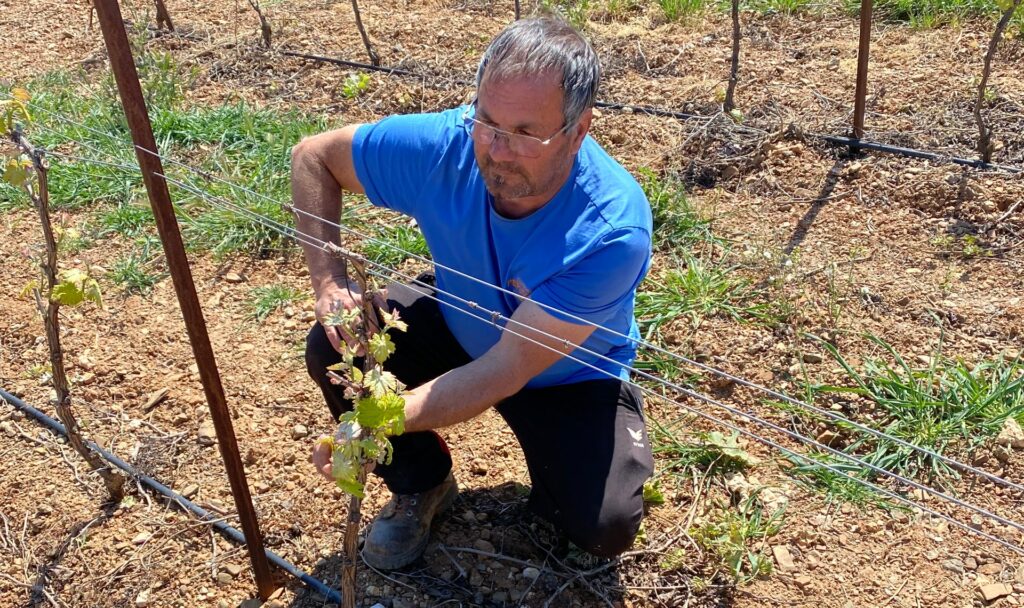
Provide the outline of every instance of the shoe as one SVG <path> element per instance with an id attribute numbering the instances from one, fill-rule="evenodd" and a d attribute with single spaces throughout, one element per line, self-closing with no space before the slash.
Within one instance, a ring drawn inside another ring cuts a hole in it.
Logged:
<path id="1" fill-rule="evenodd" d="M 394 494 L 375 519 L 363 545 L 362 556 L 367 564 L 379 570 L 394 570 L 410 564 L 420 557 L 428 544 L 431 523 L 435 516 L 450 508 L 458 494 L 458 489 L 453 476 L 450 472 L 444 481 L 433 488 L 420 493 L 407 495 Z"/>

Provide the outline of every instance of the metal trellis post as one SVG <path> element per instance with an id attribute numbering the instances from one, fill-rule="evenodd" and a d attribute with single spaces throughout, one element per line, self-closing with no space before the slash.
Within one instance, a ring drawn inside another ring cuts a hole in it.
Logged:
<path id="1" fill-rule="evenodd" d="M 94 0 L 95 6 L 123 107 L 136 149 L 136 154 L 147 191 L 207 401 L 209 405 L 220 448 L 249 552 L 260 597 L 265 600 L 274 592 L 275 587 L 259 528 L 217 366 L 172 205 L 160 158 L 143 150 L 156 152 L 157 148 L 119 6 L 116 0 Z"/>

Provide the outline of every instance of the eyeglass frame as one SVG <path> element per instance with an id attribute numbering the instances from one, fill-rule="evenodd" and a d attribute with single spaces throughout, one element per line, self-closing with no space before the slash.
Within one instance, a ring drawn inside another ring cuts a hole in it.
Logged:
<path id="1" fill-rule="evenodd" d="M 463 123 L 467 128 L 471 125 L 480 125 L 493 132 L 492 141 L 486 145 L 490 145 L 499 134 L 506 138 L 506 144 L 510 144 L 513 138 L 524 138 L 535 141 L 542 146 L 546 147 L 556 138 L 562 134 L 567 132 L 579 123 L 578 119 L 575 123 L 567 123 L 551 136 L 543 140 L 535 136 L 507 131 L 478 119 L 474 116 L 470 116 L 470 112 L 477 109 L 478 99 L 473 99 L 467 107 L 462 116 Z M 471 138 L 473 134 L 473 130 L 469 130 Z"/>

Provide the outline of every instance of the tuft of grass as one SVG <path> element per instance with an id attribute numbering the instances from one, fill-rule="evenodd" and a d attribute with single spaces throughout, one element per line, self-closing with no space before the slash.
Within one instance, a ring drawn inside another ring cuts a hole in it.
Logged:
<path id="1" fill-rule="evenodd" d="M 747 0 L 746 6 L 760 13 L 768 15 L 775 14 L 779 14 L 790 16 L 802 13 L 808 12 L 812 4 L 812 0 Z"/>
<path id="2" fill-rule="evenodd" d="M 99 215 L 97 222 L 99 228 L 98 236 L 102 237 L 117 233 L 128 238 L 132 238 L 141 235 L 148 227 L 153 226 L 155 221 L 149 205 L 131 202 L 119 203 L 115 208 L 106 211 Z"/>
<path id="3" fill-rule="evenodd" d="M 540 0 L 538 6 L 541 11 L 558 13 L 569 23 L 579 31 L 584 31 L 587 27 L 591 5 L 591 0 Z"/>
<path id="4" fill-rule="evenodd" d="M 1024 422 L 1024 362 L 1003 360 L 983 361 L 971 367 L 963 361 L 936 357 L 923 367 L 911 366 L 889 343 L 869 333 L 866 338 L 882 349 L 886 357 L 866 360 L 859 370 L 850 365 L 833 345 L 821 340 L 821 345 L 837 361 L 852 385 L 816 385 L 809 387 L 817 394 L 853 394 L 868 400 L 870 412 L 865 422 L 892 436 L 939 454 L 968 452 L 998 433 L 1009 416 Z M 846 449 L 874 465 L 909 477 L 958 478 L 958 473 L 939 459 L 881 439 L 862 435 Z"/>
<path id="5" fill-rule="evenodd" d="M 752 320 L 766 319 L 771 311 L 764 303 L 757 301 L 761 293 L 751 287 L 750 282 L 733 274 L 733 269 L 710 265 L 698 258 L 688 257 L 683 259 L 684 268 L 670 270 L 662 276 L 660 281 L 649 277 L 645 284 L 646 289 L 637 293 L 635 311 L 640 321 L 641 333 L 649 340 L 658 335 L 665 324 L 680 317 L 686 317 L 694 327 L 698 327 L 705 318 L 713 316 L 725 317 L 741 322 Z"/>
<path id="6" fill-rule="evenodd" d="M 689 19 L 705 11 L 707 7 L 707 0 L 658 0 L 658 4 L 666 20 L 671 22 Z"/>
<path id="7" fill-rule="evenodd" d="M 869 481 L 864 468 L 857 464 L 825 452 L 814 451 L 804 456 L 813 463 L 787 455 L 793 466 L 787 469 L 788 474 L 806 487 L 823 493 L 828 504 L 852 504 L 861 508 L 873 507 L 891 510 L 900 507 L 856 479 Z"/>
<path id="8" fill-rule="evenodd" d="M 969 19 L 983 17 L 998 19 L 1002 12 L 999 0 L 878 0 L 874 5 L 874 12 L 880 18 L 891 21 L 907 23 L 912 27 L 920 29 L 929 29 L 946 26 L 955 26 Z M 1012 28 L 1024 35 L 1024 10 L 1018 9 L 1011 20 Z M 844 0 L 845 7 L 850 13 L 858 14 L 860 9 L 860 0 Z"/>
<path id="9" fill-rule="evenodd" d="M 305 296 L 304 292 L 285 285 L 277 284 L 268 286 L 257 287 L 252 290 L 247 305 L 251 317 L 258 321 L 262 321 L 275 311 L 285 307 Z"/>
<path id="10" fill-rule="evenodd" d="M 721 509 L 712 513 L 713 517 L 690 530 L 691 537 L 706 550 L 716 555 L 737 584 L 744 584 L 772 572 L 772 563 L 766 540 L 780 532 L 785 510 L 767 514 L 758 498 L 759 491 L 754 491 L 734 508 Z"/>
<path id="11" fill-rule="evenodd" d="M 146 255 L 132 252 L 116 261 L 107 276 L 126 293 L 148 294 L 152 289 L 163 277 L 162 273 L 151 272 L 148 268 L 150 261 Z"/>
<path id="12" fill-rule="evenodd" d="M 724 244 L 724 240 L 712 234 L 712 220 L 696 209 L 687 197 L 682 183 L 673 179 L 663 179 L 649 169 L 643 168 L 639 170 L 640 183 L 651 206 L 653 221 L 653 245 L 656 250 L 677 249 L 688 249 L 700 244 Z"/>
<path id="13" fill-rule="evenodd" d="M 406 252 L 429 258 L 430 252 L 425 240 L 418 228 L 405 224 L 397 225 L 381 225 L 377 228 L 374 241 L 366 241 L 363 246 L 363 250 L 368 259 L 376 263 L 391 267 L 395 267 L 410 257 Z"/>

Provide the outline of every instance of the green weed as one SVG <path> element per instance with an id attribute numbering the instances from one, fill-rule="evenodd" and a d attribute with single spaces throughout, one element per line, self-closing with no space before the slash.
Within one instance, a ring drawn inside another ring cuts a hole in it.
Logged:
<path id="1" fill-rule="evenodd" d="M 996 19 L 1002 13 L 999 0 L 878 0 L 874 5 L 875 14 L 880 18 L 892 21 L 908 23 L 913 28 L 928 29 L 944 26 L 954 26 L 968 19 L 987 16 Z M 1018 9 L 1011 21 L 1012 29 L 1024 35 L 1024 10 Z M 855 14 L 859 12 L 860 6 L 859 0 L 845 0 L 845 5 L 848 11 Z"/>
<path id="2" fill-rule="evenodd" d="M 860 465 L 825 452 L 812 452 L 805 455 L 812 463 L 800 458 L 787 456 L 793 466 L 788 469 L 788 473 L 805 486 L 823 493 L 829 504 L 852 504 L 861 508 L 872 507 L 890 510 L 898 506 L 856 479 L 869 481 L 872 476 L 866 474 L 866 470 Z"/>
<path id="3" fill-rule="evenodd" d="M 693 528 L 690 533 L 693 539 L 705 549 L 716 555 L 738 584 L 744 584 L 757 578 L 771 573 L 773 567 L 765 540 L 779 533 L 785 513 L 781 510 L 766 515 L 755 490 L 734 508 L 722 509 L 714 512 L 715 517 Z"/>
<path id="4" fill-rule="evenodd" d="M 789 16 L 807 12 L 812 5 L 811 0 L 747 0 L 744 5 L 751 9 L 764 14 L 780 14 Z"/>
<path id="5" fill-rule="evenodd" d="M 586 29 L 591 7 L 591 0 L 540 0 L 538 7 L 543 12 L 554 12 L 560 15 L 575 28 L 580 31 L 584 31 Z"/>
<path id="6" fill-rule="evenodd" d="M 850 365 L 831 344 L 822 341 L 821 345 L 840 365 L 852 385 L 815 385 L 810 387 L 816 394 L 855 394 L 869 401 L 869 412 L 866 422 L 892 436 L 939 454 L 969 451 L 998 433 L 1009 416 L 1024 421 L 1024 364 L 1020 361 L 985 361 L 973 366 L 941 357 L 934 357 L 926 367 L 913 367 L 890 345 L 880 338 L 868 334 L 867 339 L 882 349 L 886 357 L 866 360 L 859 371 Z M 846 449 L 873 465 L 908 476 L 954 477 L 958 474 L 940 459 L 875 437 L 862 435 Z"/>
<path id="7" fill-rule="evenodd" d="M 145 254 L 132 252 L 116 261 L 108 274 L 108 278 L 117 285 L 126 293 L 148 294 L 152 289 L 163 277 L 162 273 L 151 272 L 148 268 L 150 262 Z"/>
<path id="8" fill-rule="evenodd" d="M 101 237 L 116 233 L 128 238 L 138 236 L 155 223 L 150 206 L 138 203 L 127 202 L 118 205 L 113 209 L 104 212 L 98 217 L 97 222 L 99 228 L 98 235 Z"/>
<path id="9" fill-rule="evenodd" d="M 724 244 L 724 240 L 712 234 L 712 219 L 707 217 L 695 208 L 686 195 L 683 185 L 678 180 L 660 178 L 651 170 L 642 167 L 639 171 L 641 185 L 650 204 L 653 218 L 653 242 L 655 249 L 681 249 L 686 250 L 698 244 Z"/>
<path id="10" fill-rule="evenodd" d="M 251 292 L 247 304 L 251 317 L 258 321 L 262 321 L 275 311 L 285 307 L 292 303 L 301 299 L 305 295 L 303 291 L 279 284 L 254 288 Z"/>
<path id="11" fill-rule="evenodd" d="M 343 83 L 342 88 L 343 95 L 348 99 L 355 99 L 361 95 L 367 90 L 371 80 L 369 75 L 364 73 L 357 74 L 350 74 Z"/>
<path id="12" fill-rule="evenodd" d="M 666 20 L 671 22 L 683 20 L 691 18 L 705 11 L 707 7 L 707 0 L 658 0 L 658 4 Z"/>
<path id="13" fill-rule="evenodd" d="M 430 253 L 425 240 L 418 228 L 404 224 L 396 225 L 379 225 L 374 236 L 375 240 L 366 240 L 363 246 L 364 254 L 373 262 L 390 267 L 395 267 L 410 257 L 406 252 L 429 258 Z"/>
<path id="14" fill-rule="evenodd" d="M 709 265 L 699 258 L 688 257 L 683 262 L 685 268 L 668 270 L 659 280 L 649 277 L 645 284 L 646 289 L 637 294 L 635 310 L 640 321 L 641 333 L 649 340 L 658 335 L 665 324 L 681 317 L 687 318 L 693 327 L 698 327 L 705 318 L 713 316 L 726 317 L 740 322 L 765 318 L 768 311 L 765 304 L 756 301 L 761 294 L 751 287 L 748 280 L 733 275 L 732 269 Z"/>
<path id="15" fill-rule="evenodd" d="M 662 462 L 662 470 L 675 472 L 684 475 L 700 472 L 713 475 L 721 475 L 744 470 L 756 464 L 758 460 L 743 449 L 739 444 L 737 434 L 726 436 L 720 432 L 698 433 L 683 438 L 673 433 L 671 429 L 652 418 L 651 434 L 653 454 Z"/>

